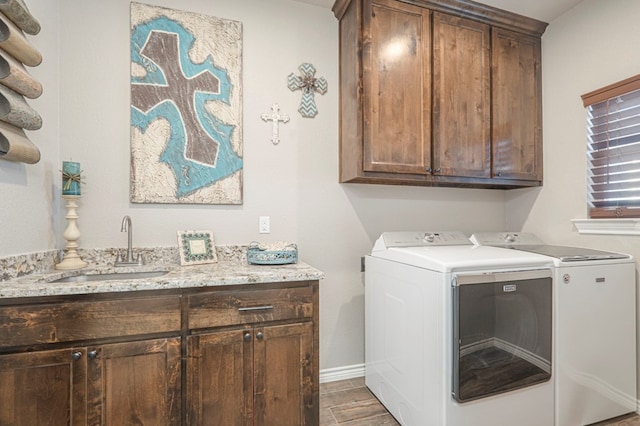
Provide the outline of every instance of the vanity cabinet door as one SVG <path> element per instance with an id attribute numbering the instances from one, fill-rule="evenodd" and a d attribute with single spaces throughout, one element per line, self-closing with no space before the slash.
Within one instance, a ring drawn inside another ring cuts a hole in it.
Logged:
<path id="1" fill-rule="evenodd" d="M 187 407 L 187 424 L 192 426 L 203 425 L 247 426 L 252 424 L 253 407 L 252 382 L 252 365 L 253 355 L 252 334 L 249 330 L 237 329 L 236 330 L 215 332 L 187 337 L 186 393 Z"/>
<path id="2" fill-rule="evenodd" d="M 370 29 L 364 38 L 363 61 L 364 138 L 364 171 L 373 172 L 427 174 L 430 167 L 431 106 L 430 37 L 430 10 L 392 0 L 366 0 L 364 4 L 364 28 Z"/>
<path id="3" fill-rule="evenodd" d="M 286 426 L 315 425 L 317 421 L 315 417 L 313 387 L 313 347 L 312 343 L 313 327 L 309 321 L 304 323 L 290 324 L 256 328 L 254 342 L 254 366 L 255 424 L 264 426 L 277 425 Z"/>
<path id="4" fill-rule="evenodd" d="M 0 425 L 27 426 L 51 424 L 52 425 L 87 425 L 87 406 L 86 402 L 87 388 L 87 358 L 85 349 L 62 349 L 0 355 Z"/>
<path id="5" fill-rule="evenodd" d="M 89 390 L 88 404 L 89 408 L 89 424 L 94 425 L 179 425 L 181 421 L 181 361 L 180 338 L 173 338 L 121 343 L 104 345 L 96 348 L 89 348 L 87 354 Z"/>
<path id="6" fill-rule="evenodd" d="M 317 424 L 317 411 L 315 405 L 313 384 L 315 380 L 313 369 L 313 327 L 311 322 L 258 327 L 215 332 L 199 335 L 188 336 L 187 342 L 187 425 L 261 425 L 296 426 Z"/>
<path id="7" fill-rule="evenodd" d="M 493 114 L 492 123 L 493 175 L 503 179 L 517 179 L 541 182 L 543 174 L 542 163 L 541 54 L 541 39 L 519 33 L 495 28 L 492 33 L 492 108 Z"/>

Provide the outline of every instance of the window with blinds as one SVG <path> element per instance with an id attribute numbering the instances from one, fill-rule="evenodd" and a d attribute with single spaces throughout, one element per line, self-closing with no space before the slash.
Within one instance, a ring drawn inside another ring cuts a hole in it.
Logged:
<path id="1" fill-rule="evenodd" d="M 640 217 L 640 75 L 581 96 L 588 114 L 588 196 L 590 218 Z"/>

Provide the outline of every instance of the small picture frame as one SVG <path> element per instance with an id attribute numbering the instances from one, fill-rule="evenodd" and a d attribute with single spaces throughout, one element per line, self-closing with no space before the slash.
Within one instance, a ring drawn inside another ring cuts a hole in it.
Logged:
<path id="1" fill-rule="evenodd" d="M 178 245 L 181 265 L 191 265 L 213 263 L 217 263 L 217 258 L 212 231 L 177 231 L 178 241 Z"/>

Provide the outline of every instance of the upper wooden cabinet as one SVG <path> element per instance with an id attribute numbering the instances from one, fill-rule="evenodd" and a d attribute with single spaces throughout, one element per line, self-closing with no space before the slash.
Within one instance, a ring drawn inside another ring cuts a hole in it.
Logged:
<path id="1" fill-rule="evenodd" d="M 491 97 L 490 84 L 490 26 L 467 19 L 441 13 L 434 12 L 433 17 L 433 155 L 432 162 L 434 174 L 446 176 L 478 177 L 491 178 L 490 101 Z"/>
<path id="2" fill-rule="evenodd" d="M 430 12 L 422 8 L 390 0 L 378 0 L 374 2 L 365 2 L 363 20 L 370 31 L 363 52 L 363 81 L 366 88 L 363 94 L 364 141 L 364 171 L 373 172 L 424 174 L 430 165 L 430 103 L 425 101 L 431 97 L 430 68 Z"/>
<path id="3" fill-rule="evenodd" d="M 340 181 L 344 182 L 466 187 L 507 188 L 542 185 L 541 96 L 540 38 L 547 24 L 467 0 L 337 0 L 332 9 L 340 23 Z"/>
<path id="4" fill-rule="evenodd" d="M 492 115 L 493 122 L 492 129 L 494 175 L 508 179 L 518 179 L 536 181 L 542 181 L 542 128 L 541 105 L 541 43 L 539 38 L 501 29 L 494 29 L 492 35 L 492 56 L 493 78 Z"/>

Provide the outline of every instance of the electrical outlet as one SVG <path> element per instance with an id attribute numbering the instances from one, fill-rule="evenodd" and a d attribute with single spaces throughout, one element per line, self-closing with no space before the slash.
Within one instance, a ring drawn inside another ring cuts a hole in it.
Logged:
<path id="1" fill-rule="evenodd" d="M 270 217 L 268 216 L 260 216 L 259 219 L 259 233 L 264 234 L 266 234 L 270 233 Z"/>

